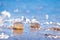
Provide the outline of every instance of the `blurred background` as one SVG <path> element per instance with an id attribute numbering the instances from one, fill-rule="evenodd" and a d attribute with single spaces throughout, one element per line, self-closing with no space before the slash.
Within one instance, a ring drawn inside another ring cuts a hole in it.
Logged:
<path id="1" fill-rule="evenodd" d="M 59 16 L 60 12 L 60 0 L 0 0 L 0 32 L 1 36 L 0 34 L 0 39 L 6 40 L 59 40 L 60 38 L 60 36 L 57 38 L 56 35 L 60 35 L 60 32 L 59 33 L 58 28 L 60 30 L 60 14 Z M 44 34 L 52 34 L 54 37 L 53 38 L 45 37 Z M 55 28 L 51 29 L 52 27 L 56 27 Z M 57 31 L 52 31 L 52 30 L 56 30 Z M 56 28 L 57 26 L 57 29 L 54 29 Z M 56 39 L 55 38 L 56 36 Z"/>

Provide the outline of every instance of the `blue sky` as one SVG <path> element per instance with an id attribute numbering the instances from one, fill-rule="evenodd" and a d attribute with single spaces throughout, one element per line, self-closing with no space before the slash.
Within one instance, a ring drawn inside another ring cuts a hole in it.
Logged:
<path id="1" fill-rule="evenodd" d="M 45 18 L 45 15 L 48 14 L 50 18 L 49 19 L 53 17 L 54 19 L 56 17 L 58 20 L 60 18 L 59 13 L 60 15 L 60 0 L 0 0 L 0 12 L 4 11 L 5 10 L 9 12 L 10 12 L 11 16 L 10 18 L 15 18 L 23 16 L 27 17 L 31 19 L 33 17 L 31 16 L 35 16 L 38 20 L 39 19 Z M 1 15 L 1 14 L 0 13 L 0 15 Z"/>

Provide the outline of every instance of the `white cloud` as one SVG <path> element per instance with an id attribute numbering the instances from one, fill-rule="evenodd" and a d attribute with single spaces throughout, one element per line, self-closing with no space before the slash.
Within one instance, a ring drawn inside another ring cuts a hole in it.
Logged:
<path id="1" fill-rule="evenodd" d="M 57 22 L 58 25 L 60 25 L 60 23 Z"/>
<path id="2" fill-rule="evenodd" d="M 13 21 L 17 22 L 21 22 L 21 19 L 19 18 L 17 18 Z"/>
<path id="3" fill-rule="evenodd" d="M 12 23 L 17 22 L 22 22 L 26 24 L 26 23 L 30 23 L 30 19 L 26 18 L 23 16 L 20 17 L 22 18 L 10 19 L 5 21 L 8 21 Z"/>
<path id="4" fill-rule="evenodd" d="M 20 20 L 24 23 L 27 24 L 25 23 L 29 23 L 29 19 L 24 17 L 24 15 L 23 17 L 22 15 Z"/>
<path id="5" fill-rule="evenodd" d="M 45 24 L 49 24 L 49 22 L 45 22 Z"/>
<path id="6" fill-rule="evenodd" d="M 50 24 L 53 24 L 52 20 L 51 22 L 50 20 Z"/>
<path id="7" fill-rule="evenodd" d="M 26 18 L 26 23 L 30 23 L 30 19 Z"/>
<path id="8" fill-rule="evenodd" d="M 40 22 L 35 19 L 32 19 L 31 22 L 34 23 L 38 23 Z"/>
<path id="9" fill-rule="evenodd" d="M 5 21 L 7 21 L 11 23 L 19 22 L 23 21 L 19 18 L 15 18 L 17 19 L 10 19 Z"/>
<path id="10" fill-rule="evenodd" d="M 11 16 L 10 12 L 9 12 L 5 10 L 0 13 L 4 16 L 6 16 L 10 17 Z"/>
<path id="11" fill-rule="evenodd" d="M 10 19 L 8 20 L 4 20 L 9 22 L 12 23 L 14 22 L 14 19 Z"/>
<path id="12" fill-rule="evenodd" d="M 4 17 L 0 16 L 0 26 L 3 26 L 4 20 L 3 22 L 3 18 Z"/>
<path id="13" fill-rule="evenodd" d="M 21 20 L 24 20 L 24 16 L 21 16 Z"/>
<path id="14" fill-rule="evenodd" d="M 5 20 L 8 20 L 4 18 L 6 18 L 6 15 L 8 17 L 12 16 L 10 14 L 10 12 L 9 12 L 5 10 L 6 11 L 2 11 L 1 13 L 2 15 L 0 17 L 0 26 L 6 25 L 4 24 Z"/>

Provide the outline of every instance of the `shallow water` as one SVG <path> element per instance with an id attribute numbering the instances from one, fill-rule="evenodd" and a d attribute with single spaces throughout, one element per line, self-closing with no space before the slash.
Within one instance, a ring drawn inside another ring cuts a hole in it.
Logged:
<path id="1" fill-rule="evenodd" d="M 45 34 L 58 35 L 60 35 L 60 33 L 56 31 L 48 30 L 47 29 L 45 30 L 41 29 L 37 30 L 33 29 L 32 31 L 27 23 L 25 27 L 24 25 L 24 29 L 23 32 L 22 32 L 18 35 L 14 35 L 14 34 L 11 29 L 7 29 L 7 28 L 2 30 L 1 32 L 0 30 L 0 35 L 2 33 L 6 33 L 4 34 L 9 35 L 9 38 L 5 39 L 4 38 L 0 40 L 60 40 L 60 38 L 55 38 L 49 37 L 46 35 Z M 17 32 L 17 34 L 18 34 L 18 33 Z"/>

